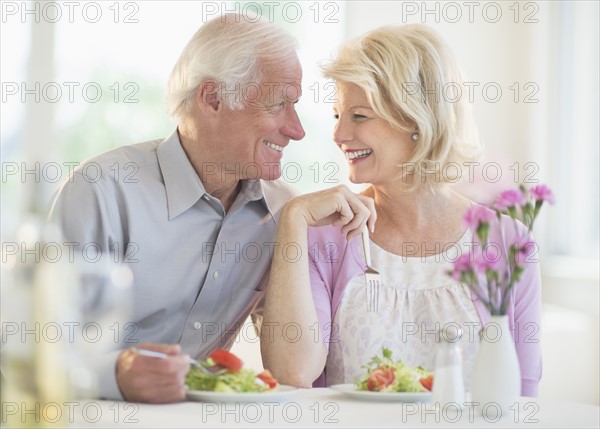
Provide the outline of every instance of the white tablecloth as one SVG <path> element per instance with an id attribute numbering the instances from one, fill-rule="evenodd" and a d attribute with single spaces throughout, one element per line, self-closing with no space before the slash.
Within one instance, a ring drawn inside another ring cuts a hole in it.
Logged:
<path id="1" fill-rule="evenodd" d="M 112 401 L 83 401 L 72 407 L 70 418 L 73 427 L 181 428 L 276 427 L 304 428 L 309 427 L 377 428 L 480 427 L 574 428 L 579 427 L 598 428 L 600 424 L 600 407 L 586 404 L 522 398 L 513 406 L 508 414 L 498 418 L 483 418 L 474 408 L 468 407 L 458 414 L 453 408 L 438 410 L 426 403 L 368 402 L 348 398 L 331 389 L 310 389 L 293 392 L 285 397 L 265 402 L 238 402 L 228 403 L 186 402 L 162 405 L 154 405 Z"/>

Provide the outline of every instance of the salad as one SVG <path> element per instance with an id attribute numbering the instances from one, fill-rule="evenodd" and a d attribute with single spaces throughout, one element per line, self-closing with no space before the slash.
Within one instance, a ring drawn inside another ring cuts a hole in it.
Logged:
<path id="1" fill-rule="evenodd" d="M 226 372 L 219 374 L 209 374 L 196 367 L 192 367 L 186 376 L 186 384 L 189 390 L 194 390 L 235 393 L 248 392 L 262 392 L 271 390 L 278 386 L 277 381 L 267 369 L 258 374 L 251 370 L 243 367 L 243 363 L 239 358 L 229 351 L 222 349 L 217 349 L 212 352 L 206 360 L 200 362 L 203 366 L 213 369 L 225 369 Z"/>
<path id="2" fill-rule="evenodd" d="M 384 347 L 382 350 L 382 356 L 374 356 L 367 365 L 363 366 L 367 369 L 367 373 L 356 383 L 358 390 L 365 391 L 400 392 L 424 392 L 431 391 L 433 383 L 433 374 L 422 367 L 413 368 L 404 364 L 401 360 L 395 361 L 392 358 L 392 351 Z"/>

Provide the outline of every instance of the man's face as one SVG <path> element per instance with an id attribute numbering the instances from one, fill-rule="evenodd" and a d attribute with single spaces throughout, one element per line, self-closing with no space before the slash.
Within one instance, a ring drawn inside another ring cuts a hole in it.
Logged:
<path id="1" fill-rule="evenodd" d="M 281 160 L 284 148 L 288 145 L 290 140 L 301 140 L 305 134 L 295 109 L 295 105 L 301 94 L 302 69 L 296 54 L 275 65 L 269 65 L 262 68 L 263 82 L 249 85 L 242 92 L 242 101 L 246 107 L 242 110 L 232 110 L 224 105 L 219 127 L 222 131 L 222 140 L 225 159 L 234 161 L 236 165 L 228 165 L 227 172 L 235 168 L 239 173 L 239 179 L 254 179 L 275 180 L 281 176 Z"/>

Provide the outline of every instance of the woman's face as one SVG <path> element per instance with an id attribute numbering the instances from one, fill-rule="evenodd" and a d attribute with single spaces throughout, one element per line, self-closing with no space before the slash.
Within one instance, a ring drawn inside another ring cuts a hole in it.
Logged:
<path id="1" fill-rule="evenodd" d="M 379 184 L 392 183 L 401 179 L 401 166 L 410 159 L 416 143 L 411 139 L 412 132 L 396 130 L 384 119 L 376 115 L 370 106 L 364 91 L 355 84 L 337 81 L 338 89 L 334 110 L 336 121 L 334 132 L 334 141 L 343 152 L 349 165 L 349 180 L 354 183 L 366 183 Z"/>

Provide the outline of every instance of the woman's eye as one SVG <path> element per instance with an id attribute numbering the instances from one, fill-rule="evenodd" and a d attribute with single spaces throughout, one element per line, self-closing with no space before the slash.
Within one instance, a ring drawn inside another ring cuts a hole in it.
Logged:
<path id="1" fill-rule="evenodd" d="M 367 116 L 358 114 L 353 114 L 353 119 L 358 120 L 368 119 L 367 118 Z"/>
<path id="2" fill-rule="evenodd" d="M 338 120 L 339 119 L 339 115 L 338 114 L 334 114 L 333 117 L 334 119 Z"/>

